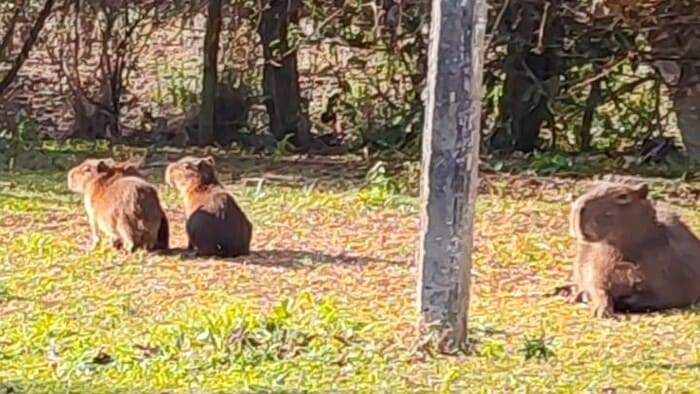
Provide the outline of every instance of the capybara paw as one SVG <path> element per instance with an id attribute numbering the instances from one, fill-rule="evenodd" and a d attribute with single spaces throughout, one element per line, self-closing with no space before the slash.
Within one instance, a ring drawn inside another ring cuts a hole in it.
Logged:
<path id="1" fill-rule="evenodd" d="M 112 241 L 112 247 L 116 249 L 116 250 L 120 250 L 123 248 L 123 244 L 121 240 L 117 238 Z"/>
<path id="2" fill-rule="evenodd" d="M 567 302 L 571 304 L 582 303 L 586 303 L 590 302 L 590 297 L 588 292 L 584 290 L 580 290 L 573 293 L 567 298 Z"/>
<path id="3" fill-rule="evenodd" d="M 192 247 L 193 248 L 188 248 L 181 252 L 180 255 L 184 258 L 194 258 L 198 257 L 197 251 Z"/>
<path id="4" fill-rule="evenodd" d="M 136 244 L 132 243 L 124 243 L 124 250 L 129 253 L 135 253 L 137 249 L 138 248 Z"/>
<path id="5" fill-rule="evenodd" d="M 573 284 L 566 284 L 564 285 L 558 286 L 554 288 L 552 292 L 547 295 L 552 296 L 559 296 L 568 298 L 571 297 L 572 293 L 574 293 L 576 286 Z"/>
<path id="6" fill-rule="evenodd" d="M 591 316 L 598 319 L 608 319 L 617 320 L 617 319 L 609 305 L 598 305 L 591 308 Z"/>
<path id="7" fill-rule="evenodd" d="M 96 250 L 100 242 L 100 239 L 98 238 L 91 238 L 91 239 L 87 245 L 86 248 L 87 251 L 92 251 Z"/>

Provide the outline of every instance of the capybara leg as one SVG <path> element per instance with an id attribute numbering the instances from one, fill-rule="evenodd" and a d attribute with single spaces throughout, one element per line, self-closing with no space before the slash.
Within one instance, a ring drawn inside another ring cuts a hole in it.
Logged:
<path id="1" fill-rule="evenodd" d="M 567 284 L 555 287 L 553 291 L 547 295 L 550 296 L 560 296 L 565 297 L 567 303 L 574 304 L 574 303 L 589 302 L 589 296 L 587 291 L 579 289 L 577 285 L 573 283 Z"/>
<path id="2" fill-rule="evenodd" d="M 215 250 L 214 255 L 217 257 L 223 258 L 232 257 L 231 254 L 223 244 L 217 243 L 215 246 Z"/>
<path id="3" fill-rule="evenodd" d="M 221 257 L 220 253 L 222 252 L 215 246 L 207 245 L 198 245 L 195 249 L 195 255 L 198 257 Z"/>
<path id="4" fill-rule="evenodd" d="M 600 289 L 596 289 L 588 294 L 592 297 L 591 298 L 590 308 L 592 317 L 599 318 L 613 318 L 613 306 L 610 297 L 606 290 Z"/>
<path id="5" fill-rule="evenodd" d="M 554 288 L 552 292 L 547 295 L 549 296 L 555 296 L 570 297 L 574 292 L 576 288 L 576 285 L 572 283 L 566 283 L 568 284 L 558 286 Z"/>
<path id="6" fill-rule="evenodd" d="M 158 231 L 156 232 L 155 241 L 153 247 L 154 249 L 165 250 L 169 249 L 169 223 L 167 217 L 163 214 L 161 221 L 158 227 Z"/>
<path id="7" fill-rule="evenodd" d="M 590 296 L 588 291 L 584 290 L 579 290 L 575 292 L 574 292 L 567 298 L 567 302 L 571 304 L 580 303 L 585 303 L 590 302 Z"/>
<path id="8" fill-rule="evenodd" d="M 199 247 L 195 247 L 194 250 L 194 255 L 197 257 L 211 257 L 213 254 L 211 250 Z"/>
<path id="9" fill-rule="evenodd" d="M 88 246 L 88 250 L 92 251 L 96 249 L 100 242 L 100 239 L 98 231 L 98 227 L 96 219 L 92 209 L 85 199 L 86 203 L 85 204 L 85 210 L 87 217 L 90 229 L 91 236 L 90 237 L 90 242 Z"/>
<path id="10" fill-rule="evenodd" d="M 159 249 L 159 243 L 157 238 L 157 234 L 147 234 L 143 240 L 143 243 L 147 251 L 153 251 Z"/>
<path id="11" fill-rule="evenodd" d="M 112 246 L 117 250 L 121 250 L 123 247 L 124 246 L 122 241 L 120 238 L 116 237 L 112 240 Z"/>
<path id="12" fill-rule="evenodd" d="M 117 231 L 122 243 L 124 250 L 130 253 L 134 252 L 137 246 L 137 240 L 135 236 L 134 232 L 131 226 L 125 221 L 121 221 L 118 225 Z"/>
<path id="13" fill-rule="evenodd" d="M 91 239 L 89 246 L 89 250 L 92 251 L 96 249 L 100 243 L 100 239 L 99 236 L 92 236 Z"/>
<path id="14" fill-rule="evenodd" d="M 124 241 L 123 240 L 124 250 L 126 251 L 130 253 L 131 253 L 135 252 L 136 248 L 136 245 L 133 240 L 128 239 Z"/>
<path id="15" fill-rule="evenodd" d="M 100 239 L 99 234 L 97 229 L 97 225 L 92 217 L 88 219 L 90 220 L 90 221 L 91 241 L 90 239 L 89 250 L 92 250 L 91 251 L 96 249 L 100 242 Z"/>

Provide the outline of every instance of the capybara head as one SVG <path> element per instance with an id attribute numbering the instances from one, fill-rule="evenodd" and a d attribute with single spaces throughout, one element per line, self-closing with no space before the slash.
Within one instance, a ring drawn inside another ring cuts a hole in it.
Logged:
<path id="1" fill-rule="evenodd" d="M 117 162 L 113 161 L 102 161 L 98 163 L 97 170 L 98 174 L 103 174 L 109 176 L 115 175 L 126 176 L 133 176 L 140 177 L 142 176 L 138 168 L 140 164 L 128 161 L 121 161 Z"/>
<path id="2" fill-rule="evenodd" d="M 210 156 L 202 157 L 186 156 L 173 163 L 170 163 L 166 169 L 165 178 L 167 184 L 181 192 L 184 192 L 196 187 L 215 184 L 219 183 L 215 173 L 215 165 L 214 158 Z"/>
<path id="3" fill-rule="evenodd" d="M 103 159 L 89 158 L 70 169 L 68 173 L 68 189 L 77 193 L 84 193 L 87 183 L 101 175 L 97 168 L 113 165 L 114 161 L 111 159 Z"/>
<path id="4" fill-rule="evenodd" d="M 141 173 L 138 169 L 139 164 L 126 161 L 116 162 L 112 158 L 102 159 L 90 158 L 85 160 L 78 165 L 70 169 L 68 173 L 68 188 L 72 191 L 78 193 L 84 193 L 87 183 L 100 177 L 116 175 L 127 176 L 136 176 L 141 177 Z"/>
<path id="5" fill-rule="evenodd" d="M 647 198 L 649 187 L 645 184 L 634 185 L 613 183 L 604 183 L 596 186 L 576 200 L 573 204 L 570 216 L 570 230 L 573 235 L 582 240 L 589 242 L 594 242 L 606 240 L 614 244 L 618 244 L 630 238 L 634 238 L 636 234 L 641 234 L 655 224 L 655 212 L 651 203 Z"/>

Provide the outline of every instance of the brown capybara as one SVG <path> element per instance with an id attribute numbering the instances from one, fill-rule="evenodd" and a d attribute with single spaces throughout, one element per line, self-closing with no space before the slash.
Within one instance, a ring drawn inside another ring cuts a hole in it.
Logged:
<path id="1" fill-rule="evenodd" d="M 224 188 L 216 176 L 214 158 L 209 156 L 203 157 L 186 156 L 168 165 L 165 175 L 166 183 L 177 190 L 183 201 L 186 219 L 185 227 L 188 238 L 188 249 L 194 249 L 197 255 L 202 256 L 234 257 L 249 254 L 252 234 L 252 225 L 232 196 Z"/>
<path id="2" fill-rule="evenodd" d="M 591 313 L 597 317 L 611 316 L 613 311 L 644 312 L 687 307 L 700 301 L 700 241 L 673 211 L 667 207 L 655 206 L 648 198 L 648 186 L 644 184 L 635 185 L 605 182 L 594 187 L 575 201 L 572 207 L 570 222 L 571 231 L 577 238 L 578 250 L 573 269 L 575 291 L 570 301 L 578 301 L 585 297 L 590 298 Z"/>
<path id="3" fill-rule="evenodd" d="M 100 233 L 106 236 L 114 247 L 132 252 L 139 248 L 150 250 L 165 250 L 169 248 L 169 223 L 160 202 L 156 188 L 143 179 L 135 164 L 124 162 L 116 162 L 110 159 L 87 159 L 68 171 L 68 186 L 71 191 L 83 194 L 85 208 L 91 228 L 91 250 L 100 243 Z"/>

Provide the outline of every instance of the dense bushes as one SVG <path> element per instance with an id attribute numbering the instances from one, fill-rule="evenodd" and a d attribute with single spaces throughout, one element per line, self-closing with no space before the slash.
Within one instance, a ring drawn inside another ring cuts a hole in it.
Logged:
<path id="1" fill-rule="evenodd" d="M 383 0 L 364 2 L 360 0 L 299 2 L 226 0 L 222 2 L 218 62 L 217 88 L 208 93 L 215 94 L 214 141 L 225 146 L 234 143 L 264 150 L 285 141 L 298 148 L 319 153 L 336 153 L 357 149 L 418 153 L 422 123 L 422 91 L 426 65 L 429 2 Z M 497 153 L 552 148 L 573 151 L 620 149 L 657 134 L 677 135 L 677 125 L 683 126 L 695 98 L 692 81 L 685 81 L 684 90 L 672 84 L 674 70 L 694 66 L 689 42 L 683 56 L 667 60 L 673 47 L 661 32 L 675 31 L 672 22 L 693 13 L 668 1 L 639 3 L 640 10 L 621 0 L 572 2 L 491 0 L 487 38 L 482 151 Z M 25 63 L 2 97 L 5 127 L 12 130 L 14 115 L 19 107 L 33 117 L 43 134 L 55 137 L 75 136 L 133 142 L 179 144 L 196 142 L 199 133 L 204 34 L 208 2 L 163 1 L 111 2 L 64 0 L 56 3 Z M 10 66 L 16 61 L 44 2 L 26 1 L 4 6 L 0 17 L 3 36 L 0 59 Z M 641 16 L 652 16 L 662 12 L 666 22 L 651 29 Z M 694 141 L 687 125 L 683 137 L 688 145 Z M 59 81 L 47 81 L 47 75 L 59 75 Z M 663 40 L 665 52 L 657 50 Z"/>

